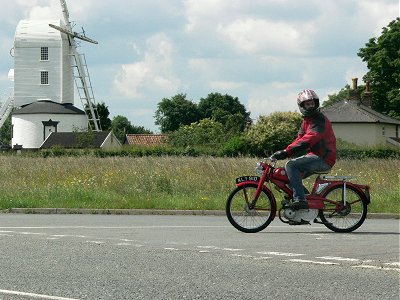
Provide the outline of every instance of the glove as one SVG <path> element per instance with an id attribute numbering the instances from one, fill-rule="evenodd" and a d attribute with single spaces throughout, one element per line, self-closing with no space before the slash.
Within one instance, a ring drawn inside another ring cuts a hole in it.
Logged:
<path id="1" fill-rule="evenodd" d="M 271 156 L 274 158 L 278 160 L 282 160 L 288 158 L 289 155 L 288 154 L 285 150 L 280 150 L 276 152 Z"/>

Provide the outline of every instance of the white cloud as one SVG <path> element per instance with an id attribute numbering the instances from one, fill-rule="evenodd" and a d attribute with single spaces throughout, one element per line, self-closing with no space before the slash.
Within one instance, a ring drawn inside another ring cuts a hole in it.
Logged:
<path id="1" fill-rule="evenodd" d="M 275 22 L 263 19 L 257 19 L 248 18 L 236 20 L 225 26 L 221 24 L 218 28 L 218 32 L 223 36 L 229 39 L 236 48 L 242 51 L 250 53 L 277 53 L 297 54 L 301 55 L 306 54 L 313 45 L 312 35 L 314 31 L 313 27 L 309 23 L 300 24 L 281 22 Z"/>
<path id="2" fill-rule="evenodd" d="M 233 92 L 235 90 L 242 88 L 248 84 L 244 82 L 226 81 L 213 81 L 211 82 L 210 83 L 210 88 L 214 90 L 221 91 L 229 91 Z"/>
<path id="3" fill-rule="evenodd" d="M 181 80 L 175 75 L 173 61 L 173 45 L 171 40 L 164 33 L 160 33 L 149 38 L 146 43 L 147 48 L 144 52 L 144 56 L 143 60 L 135 63 L 122 65 L 121 70 L 114 81 L 114 88 L 120 94 L 133 100 L 137 100 L 145 96 L 145 92 L 152 94 L 159 93 L 168 95 L 175 94 L 181 84 Z"/>
<path id="4" fill-rule="evenodd" d="M 372 29 L 375 36 L 379 36 L 382 32 L 382 28 L 388 25 L 390 21 L 394 20 L 396 16 L 396 11 L 399 18 L 400 14 L 400 2 L 383 0 L 382 1 L 370 0 L 364 0 L 362 1 L 357 1 L 358 8 L 357 13 L 358 26 L 363 27 L 367 27 Z"/>

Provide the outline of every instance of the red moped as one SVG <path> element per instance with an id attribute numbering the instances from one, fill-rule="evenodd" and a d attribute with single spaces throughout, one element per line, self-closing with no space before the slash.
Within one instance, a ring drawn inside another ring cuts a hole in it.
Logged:
<path id="1" fill-rule="evenodd" d="M 350 182 L 351 176 L 328 176 L 327 173 L 318 174 L 313 185 L 311 193 L 306 195 L 309 209 L 294 210 L 287 205 L 292 201 L 293 195 L 285 169 L 281 167 L 275 167 L 277 161 L 271 157 L 258 163 L 256 169 L 257 176 L 243 176 L 236 179 L 236 189 L 231 192 L 226 203 L 226 214 L 229 221 L 234 227 L 243 232 L 250 233 L 258 232 L 266 228 L 272 221 L 278 212 L 279 219 L 283 222 L 290 225 L 305 225 L 311 222 L 323 224 L 332 231 L 339 232 L 352 232 L 361 226 L 366 219 L 368 206 L 370 199 L 369 186 Z M 273 186 L 284 196 L 279 209 L 274 195 L 271 188 Z"/>

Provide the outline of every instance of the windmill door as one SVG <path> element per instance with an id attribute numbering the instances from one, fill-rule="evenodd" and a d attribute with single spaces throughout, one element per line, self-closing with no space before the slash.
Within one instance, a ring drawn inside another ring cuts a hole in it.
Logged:
<path id="1" fill-rule="evenodd" d="M 57 132 L 57 126 L 59 122 L 60 121 L 52 121 L 51 119 L 48 121 L 42 121 L 43 125 L 43 141 L 45 141 L 49 135 L 53 132 Z"/>

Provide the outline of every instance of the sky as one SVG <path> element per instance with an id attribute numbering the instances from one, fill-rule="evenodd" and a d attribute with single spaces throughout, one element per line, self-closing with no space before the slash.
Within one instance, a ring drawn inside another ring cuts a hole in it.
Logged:
<path id="1" fill-rule="evenodd" d="M 70 15 L 70 21 L 74 21 L 74 31 L 81 32 L 83 27 L 87 36 L 98 41 L 98 45 L 83 42 L 79 43 L 78 52 L 85 53 L 95 97 L 97 103 L 104 102 L 110 111 L 110 118 L 119 115 L 125 116 L 134 126 L 142 126 L 156 133 L 161 132 L 154 119 L 158 103 L 165 98 L 170 98 L 179 93 L 186 94 L 187 99 L 197 103 L 211 93 L 217 92 L 237 97 L 250 113 L 255 122 L 260 115 L 267 115 L 276 111 L 297 111 L 296 96 L 303 89 L 314 89 L 323 103 L 330 94 L 336 93 L 347 84 L 351 84 L 351 78 L 358 77 L 361 85 L 363 76 L 367 71 L 367 66 L 356 53 L 372 38 L 380 35 L 383 27 L 399 16 L 399 0 L 158 0 L 66 0 Z M 0 0 L 0 95 L 3 102 L 13 84 L 8 78 L 8 70 L 13 67 L 13 60 L 10 55 L 17 23 L 23 19 L 62 19 L 60 0 Z M 75 91 L 75 106 L 82 107 Z"/>

